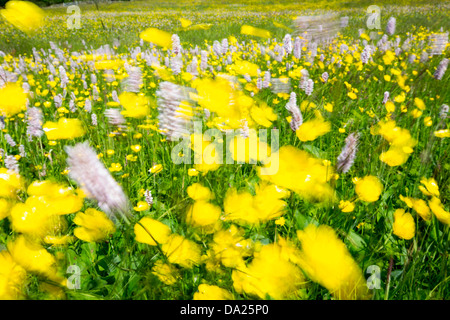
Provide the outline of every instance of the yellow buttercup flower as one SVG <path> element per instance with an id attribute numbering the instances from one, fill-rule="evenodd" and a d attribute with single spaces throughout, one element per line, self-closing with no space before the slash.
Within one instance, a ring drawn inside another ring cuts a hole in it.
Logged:
<path id="1" fill-rule="evenodd" d="M 346 213 L 351 212 L 354 210 L 355 206 L 354 202 L 347 201 L 341 200 L 339 204 L 339 208 L 341 211 Z"/>
<path id="2" fill-rule="evenodd" d="M 81 212 L 78 213 L 72 221 L 80 227 L 75 228 L 74 233 L 75 236 L 80 239 L 87 242 L 99 242 L 107 239 L 110 235 L 114 233 L 116 229 L 114 224 L 105 213 L 92 208 L 87 208 L 85 213 Z"/>
<path id="3" fill-rule="evenodd" d="M 331 131 L 331 126 L 330 122 L 325 121 L 321 118 L 315 118 L 305 122 L 296 130 L 296 134 L 299 139 L 304 142 L 309 141 L 313 141 L 317 138 Z"/>
<path id="4" fill-rule="evenodd" d="M 402 239 L 409 240 L 413 238 L 415 234 L 415 224 L 414 219 L 411 214 L 402 209 L 397 209 L 394 213 L 393 233 Z"/>
<path id="5" fill-rule="evenodd" d="M 382 58 L 385 65 L 389 65 L 392 64 L 393 60 L 395 60 L 395 53 L 389 50 L 387 50 L 383 56 Z"/>
<path id="6" fill-rule="evenodd" d="M 438 220 L 447 225 L 450 225 L 450 212 L 445 210 L 439 198 L 435 196 L 433 196 L 431 200 L 428 202 L 429 206 L 429 207 Z"/>
<path id="7" fill-rule="evenodd" d="M 27 276 L 26 271 L 23 267 L 14 261 L 11 255 L 8 251 L 4 250 L 0 252 L 0 300 L 15 300 L 24 298 L 24 294 L 23 290 L 27 280 Z"/>
<path id="8" fill-rule="evenodd" d="M 154 165 L 151 169 L 150 167 L 149 172 L 155 174 L 161 172 L 163 168 L 162 164 L 158 164 Z"/>
<path id="9" fill-rule="evenodd" d="M 413 208 L 425 221 L 429 221 L 431 218 L 431 214 L 430 210 L 425 201 L 421 199 L 417 199 L 409 197 L 404 197 L 400 194 L 399 199 L 406 203 L 408 207 Z"/>
<path id="10" fill-rule="evenodd" d="M 275 174 L 268 175 L 262 174 L 261 167 L 258 167 L 258 174 L 260 178 L 269 182 L 281 188 L 284 188 L 295 192 L 307 200 L 322 201 L 331 200 L 334 196 L 333 190 L 328 183 L 334 173 L 332 168 L 324 165 L 322 160 L 315 158 L 307 152 L 296 148 L 292 146 L 284 146 L 279 149 L 278 154 L 273 154 L 273 158 L 278 159 L 278 169 Z"/>
<path id="11" fill-rule="evenodd" d="M 132 151 L 136 152 L 136 153 L 140 151 L 142 148 L 140 145 L 132 145 L 131 147 Z"/>
<path id="12" fill-rule="evenodd" d="M 287 197 L 291 194 L 289 191 L 278 187 L 263 180 L 259 185 L 255 186 L 255 196 L 244 190 L 239 192 L 234 188 L 230 188 L 227 192 L 225 196 L 224 202 L 225 220 L 234 221 L 241 224 L 256 224 L 265 222 L 279 217 L 284 214 L 284 210 L 287 205 L 282 199 Z"/>
<path id="13" fill-rule="evenodd" d="M 349 95 L 347 96 L 353 100 L 354 100 L 358 97 L 357 96 L 354 92 L 350 92 L 346 95 Z"/>
<path id="14" fill-rule="evenodd" d="M 8 242 L 8 250 L 15 262 L 22 266 L 25 270 L 42 275 L 65 286 L 64 278 L 58 274 L 57 263 L 56 258 L 43 247 L 37 243 L 27 240 L 25 236 L 20 235 L 12 242 Z"/>
<path id="15" fill-rule="evenodd" d="M 49 140 L 72 139 L 83 136 L 85 133 L 85 131 L 80 120 L 76 119 L 61 118 L 56 122 L 50 122 L 52 121 L 46 122 L 43 126 L 43 130 Z"/>
<path id="16" fill-rule="evenodd" d="M 387 111 L 387 112 L 392 113 L 395 111 L 395 104 L 393 102 L 389 101 L 387 101 L 385 105 L 385 107 Z"/>
<path id="17" fill-rule="evenodd" d="M 426 107 L 424 101 L 421 99 L 417 97 L 415 98 L 414 99 L 414 104 L 417 108 L 421 110 L 425 110 Z"/>
<path id="18" fill-rule="evenodd" d="M 431 196 L 439 197 L 440 195 L 439 188 L 435 179 L 434 178 L 430 178 L 428 179 L 424 177 L 420 180 L 421 185 L 422 183 L 423 185 L 419 186 L 419 189 L 424 195 Z"/>
<path id="19" fill-rule="evenodd" d="M 274 110 L 266 105 L 262 105 L 260 106 L 253 106 L 251 109 L 251 116 L 254 121 L 260 125 L 264 127 L 271 127 L 273 120 L 274 122 L 277 118 L 277 114 L 273 111 Z"/>
<path id="20" fill-rule="evenodd" d="M 159 280 L 167 285 L 172 285 L 176 283 L 181 277 L 178 272 L 176 268 L 172 265 L 165 263 L 161 260 L 158 260 L 151 269 L 153 274 L 157 276 Z"/>
<path id="21" fill-rule="evenodd" d="M 9 201 L 6 199 L 0 198 L 0 221 L 5 218 L 9 216 L 10 214 L 11 209 L 13 205 L 13 202 Z"/>
<path id="22" fill-rule="evenodd" d="M 300 268 L 290 261 L 288 256 L 284 254 L 283 247 L 277 243 L 264 245 L 259 252 L 256 252 L 252 261 L 248 266 L 243 265 L 239 266 L 232 271 L 233 285 L 237 293 L 242 293 L 262 299 L 269 298 L 279 300 L 288 298 L 294 295 L 304 284 L 305 280 Z"/>
<path id="23" fill-rule="evenodd" d="M 147 97 L 141 94 L 137 94 L 132 92 L 123 92 L 118 97 L 121 104 L 125 110 L 121 111 L 121 114 L 126 117 L 135 118 L 139 119 L 149 115 L 150 111 L 149 105 L 149 101 Z"/>
<path id="24" fill-rule="evenodd" d="M 119 172 L 123 170 L 123 168 L 121 164 L 119 163 L 112 163 L 110 167 L 107 169 L 111 172 Z"/>
<path id="25" fill-rule="evenodd" d="M 198 291 L 194 293 L 193 300 L 232 300 L 234 299 L 232 293 L 227 290 L 224 289 L 214 285 L 202 284 L 198 286 Z"/>
<path id="26" fill-rule="evenodd" d="M 214 196 L 210 189 L 204 186 L 199 183 L 195 183 L 193 184 L 187 188 L 187 192 L 190 198 L 196 201 L 202 200 L 207 201 L 214 199 Z"/>
<path id="27" fill-rule="evenodd" d="M 27 192 L 29 196 L 35 196 L 35 198 L 44 203 L 46 207 L 46 211 L 50 214 L 63 215 L 77 212 L 81 209 L 85 196 L 81 189 L 74 191 L 71 187 L 67 187 L 61 184 L 46 180 L 44 181 L 35 181 L 28 186 Z"/>
<path id="28" fill-rule="evenodd" d="M 381 121 L 376 125 L 371 128 L 371 134 L 376 135 L 382 135 L 390 144 L 388 151 L 384 152 L 380 155 L 380 160 L 384 162 L 390 166 L 398 166 L 404 164 L 408 159 L 410 155 L 414 150 L 412 149 L 416 146 L 417 142 L 410 134 L 409 130 L 396 126 L 395 121 L 391 120 L 387 121 Z"/>
<path id="29" fill-rule="evenodd" d="M 180 21 L 183 28 L 185 28 L 189 27 L 192 23 L 193 22 L 189 20 L 184 18 L 179 18 L 179 22 Z"/>
<path id="30" fill-rule="evenodd" d="M 48 234 L 65 229 L 65 224 L 64 219 L 60 216 L 55 214 L 54 208 L 51 207 L 50 199 L 43 197 L 32 196 L 27 199 L 25 203 L 17 203 L 11 210 L 10 218 L 12 227 L 15 231 L 33 236 L 42 238 Z"/>
<path id="31" fill-rule="evenodd" d="M 244 236 L 245 230 L 236 226 L 234 223 L 227 229 L 222 229 L 218 230 L 214 233 L 213 240 L 210 245 L 211 252 L 216 260 L 226 267 L 233 268 L 244 265 L 244 258 L 251 255 L 253 248 L 253 242 L 249 239 L 245 239 Z"/>
<path id="32" fill-rule="evenodd" d="M 5 6 L 5 10 L 0 10 L 1 15 L 10 23 L 19 29 L 24 32 L 29 33 L 43 26 L 44 22 L 44 11 L 39 7 L 33 3 L 28 1 L 8 1 Z"/>
<path id="33" fill-rule="evenodd" d="M 271 37 L 271 33 L 268 31 L 264 29 L 254 27 L 247 25 L 243 25 L 241 28 L 241 34 L 250 35 L 265 38 L 269 38 Z"/>
<path id="34" fill-rule="evenodd" d="M 27 99 L 27 95 L 22 88 L 18 83 L 7 83 L 4 87 L 0 88 L 0 114 L 5 117 L 11 117 L 21 112 L 26 110 Z M 15 2 L 20 2 L 18 1 L 12 1 Z"/>
<path id="35" fill-rule="evenodd" d="M 191 176 L 197 176 L 199 173 L 199 171 L 195 170 L 197 169 L 191 168 L 189 169 L 188 170 L 188 175 Z"/>
<path id="36" fill-rule="evenodd" d="M 148 210 L 149 206 L 149 204 L 145 201 L 138 201 L 137 205 L 134 208 L 134 210 L 139 212 L 142 211 Z"/>
<path id="37" fill-rule="evenodd" d="M 149 28 L 144 31 L 140 33 L 140 38 L 144 40 L 145 41 L 153 43 L 164 48 L 172 49 L 172 40 L 171 38 L 173 36 L 168 32 L 154 28 Z"/>
<path id="38" fill-rule="evenodd" d="M 191 225 L 195 227 L 200 227 L 205 228 L 205 232 L 209 232 L 213 231 L 214 224 L 218 222 L 221 214 L 221 208 L 204 200 L 198 200 L 193 204 L 188 207 L 186 214 L 186 222 Z"/>
<path id="39" fill-rule="evenodd" d="M 434 135 L 439 138 L 450 138 L 450 129 L 441 129 L 443 130 L 438 130 L 434 132 Z"/>
<path id="40" fill-rule="evenodd" d="M 170 228 L 162 222 L 155 220 L 149 217 L 143 217 L 139 222 L 135 224 L 134 228 L 135 236 L 136 241 L 148 244 L 152 246 L 156 246 L 158 244 L 162 244 L 166 243 L 169 239 L 171 232 Z"/>
<path id="41" fill-rule="evenodd" d="M 361 269 L 352 257 L 345 245 L 337 236 L 335 232 L 331 227 L 324 225 L 317 226 L 310 224 L 303 230 L 297 230 L 297 236 L 301 244 L 301 250 L 297 262 L 300 266 L 312 280 L 327 288 L 335 298 L 344 300 L 353 299 L 364 299 L 368 298 L 369 294 L 365 279 Z"/>
<path id="42" fill-rule="evenodd" d="M 378 200 L 383 189 L 383 186 L 378 178 L 375 176 L 368 175 L 361 179 L 357 179 L 355 182 L 355 190 L 360 200 L 367 202 L 374 202 Z"/>
<path id="43" fill-rule="evenodd" d="M 241 135 L 237 135 L 232 139 L 230 141 L 228 147 L 231 153 L 232 159 L 238 163 L 252 163 L 256 164 L 257 160 L 263 163 L 267 163 L 271 153 L 271 149 L 269 145 L 265 142 L 261 141 L 257 135 L 256 131 L 254 130 L 250 132 L 248 137 L 244 137 Z"/>
<path id="44" fill-rule="evenodd" d="M 171 234 L 167 242 L 162 245 L 162 250 L 170 263 L 178 264 L 182 267 L 190 269 L 195 265 L 198 265 L 201 261 L 201 247 L 196 243 L 180 235 L 176 234 Z"/>

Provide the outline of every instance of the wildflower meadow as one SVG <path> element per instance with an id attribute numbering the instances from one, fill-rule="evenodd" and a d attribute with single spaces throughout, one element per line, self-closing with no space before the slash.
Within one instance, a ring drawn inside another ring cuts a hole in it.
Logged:
<path id="1" fill-rule="evenodd" d="M 0 1 L 0 300 L 444 300 L 450 299 L 450 127 L 449 58 L 450 3 L 446 1 L 294 1 L 248 0 L 202 1 L 186 0 L 63 2 Z"/>

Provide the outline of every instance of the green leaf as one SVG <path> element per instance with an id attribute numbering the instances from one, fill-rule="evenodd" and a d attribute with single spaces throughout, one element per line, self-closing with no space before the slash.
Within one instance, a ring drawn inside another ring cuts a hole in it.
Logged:
<path id="1" fill-rule="evenodd" d="M 350 231 L 345 238 L 353 249 L 359 251 L 364 250 L 367 245 L 367 244 L 363 238 L 353 230 L 350 230 Z"/>

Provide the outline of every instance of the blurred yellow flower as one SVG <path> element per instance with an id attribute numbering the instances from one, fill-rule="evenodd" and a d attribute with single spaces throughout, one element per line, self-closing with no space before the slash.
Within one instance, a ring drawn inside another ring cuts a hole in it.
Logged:
<path id="1" fill-rule="evenodd" d="M 415 234 L 415 224 L 414 219 L 411 214 L 402 209 L 397 209 L 394 213 L 393 233 L 402 239 L 409 240 L 413 238 Z"/>
<path id="2" fill-rule="evenodd" d="M 140 151 L 142 148 L 140 145 L 132 145 L 131 147 L 132 151 L 136 152 L 136 153 Z"/>
<path id="3" fill-rule="evenodd" d="M 322 118 L 315 118 L 305 122 L 296 130 L 296 134 L 299 139 L 304 142 L 309 141 L 313 141 L 317 138 L 331 131 L 331 123 L 323 120 Z"/>
<path id="4" fill-rule="evenodd" d="M 8 1 L 5 6 L 5 9 L 1 10 L 0 11 L 1 14 L 5 20 L 12 24 L 17 28 L 24 32 L 29 33 L 43 26 L 44 24 L 44 11 L 40 7 L 33 3 L 28 1 Z"/>
<path id="5" fill-rule="evenodd" d="M 416 146 L 417 142 L 410 134 L 409 130 L 396 126 L 396 122 L 392 120 L 386 121 L 381 121 L 370 129 L 372 135 L 381 135 L 391 144 L 388 150 L 380 155 L 380 160 L 390 166 L 398 166 L 404 164 L 408 159 L 410 155 L 414 150 L 412 149 Z"/>
<path id="6" fill-rule="evenodd" d="M 7 117 L 11 117 L 21 112 L 26 110 L 27 98 L 27 94 L 18 83 L 6 83 L 6 85 L 0 88 L 0 112 L 2 116 Z M 18 0 L 13 2 L 19 2 Z"/>
<path id="7" fill-rule="evenodd" d="M 148 210 L 149 206 L 149 204 L 145 201 L 138 201 L 136 207 L 135 205 L 134 210 L 139 212 L 142 211 Z"/>
<path id="8" fill-rule="evenodd" d="M 25 285 L 27 281 L 27 277 L 26 270 L 14 261 L 11 255 L 8 251 L 4 250 L 0 252 L 0 300 L 15 300 L 24 298 L 24 294 L 23 290 Z"/>
<path id="9" fill-rule="evenodd" d="M 389 50 L 387 50 L 383 56 L 382 58 L 385 65 L 389 65 L 392 64 L 393 60 L 395 60 L 395 53 Z"/>
<path id="10" fill-rule="evenodd" d="M 258 167 L 258 174 L 262 180 L 270 182 L 280 188 L 284 188 L 295 192 L 302 197 L 308 200 L 319 201 L 331 200 L 334 196 L 334 192 L 328 182 L 334 174 L 332 167 L 324 165 L 322 160 L 315 158 L 307 152 L 288 145 L 289 146 L 283 146 L 279 149 L 278 154 L 274 154 L 273 158 L 278 159 L 278 170 L 273 174 L 262 174 L 262 168 Z"/>
<path id="11" fill-rule="evenodd" d="M 7 198 L 14 198 L 17 196 L 17 192 L 24 188 L 24 183 L 23 179 L 20 175 L 13 171 L 9 170 L 6 168 L 0 168 L 0 197 Z"/>
<path id="12" fill-rule="evenodd" d="M 122 92 L 118 97 L 121 105 L 123 106 L 125 110 L 121 111 L 121 114 L 126 117 L 135 118 L 140 119 L 146 116 L 150 113 L 149 102 L 148 98 L 142 94 L 138 94 L 131 92 Z"/>
<path id="13" fill-rule="evenodd" d="M 395 104 L 393 102 L 389 101 L 387 101 L 385 105 L 385 107 L 387 111 L 387 112 L 392 113 L 395 111 Z"/>
<path id="14" fill-rule="evenodd" d="M 212 242 L 210 244 L 211 251 L 215 259 L 220 262 L 224 267 L 233 268 L 244 265 L 244 258 L 251 255 L 253 248 L 253 242 L 249 239 L 245 239 L 244 236 L 245 230 L 236 226 L 234 223 L 227 229 L 223 229 L 217 230 L 214 234 Z"/>
<path id="15" fill-rule="evenodd" d="M 369 298 L 369 293 L 364 276 L 360 268 L 353 258 L 343 242 L 337 236 L 335 232 L 331 227 L 324 225 L 317 226 L 310 224 L 303 230 L 297 230 L 297 236 L 301 244 L 301 250 L 298 259 L 298 264 L 308 276 L 312 280 L 327 288 L 335 298 L 344 300 L 357 299 L 365 299 Z"/>
<path id="16" fill-rule="evenodd" d="M 246 35 L 250 35 L 265 38 L 269 38 L 271 37 L 271 33 L 268 31 L 264 29 L 254 27 L 247 25 L 243 25 L 241 28 L 241 29 L 240 33 Z"/>
<path id="17" fill-rule="evenodd" d="M 149 28 L 140 33 L 140 38 L 145 41 L 153 43 L 164 48 L 172 49 L 172 35 L 168 32 L 154 28 Z"/>
<path id="18" fill-rule="evenodd" d="M 162 245 L 162 250 L 170 263 L 178 264 L 182 267 L 190 269 L 195 265 L 198 265 L 201 261 L 201 247 L 196 243 L 180 235 L 176 234 L 171 234 L 169 237 L 167 242 Z"/>
<path id="19" fill-rule="evenodd" d="M 428 201 L 428 203 L 429 207 L 438 220 L 447 225 L 450 225 L 450 212 L 445 210 L 439 198 L 435 196 L 434 195 L 430 201 Z"/>
<path id="20" fill-rule="evenodd" d="M 303 274 L 299 267 L 292 263 L 287 256 L 283 254 L 283 248 L 279 243 L 275 243 L 262 246 L 260 252 L 255 252 L 254 257 L 248 266 L 242 265 L 232 270 L 232 277 L 234 289 L 240 294 L 245 293 L 248 295 L 262 299 L 272 299 L 281 300 L 286 299 L 294 295 L 302 287 L 305 282 Z"/>
<path id="21" fill-rule="evenodd" d="M 341 200 L 339 204 L 339 208 L 341 211 L 346 213 L 351 212 L 353 211 L 355 207 L 355 203 L 347 200 L 346 201 L 342 200 Z"/>
<path id="22" fill-rule="evenodd" d="M 406 203 L 408 207 L 413 208 L 425 221 L 429 221 L 431 218 L 431 213 L 429 208 L 427 205 L 426 201 L 425 201 L 421 199 L 417 199 L 409 197 L 405 197 L 401 195 L 399 197 L 402 201 Z"/>
<path id="23" fill-rule="evenodd" d="M 355 190 L 360 200 L 367 202 L 374 202 L 378 200 L 380 196 L 383 189 L 383 186 L 380 181 L 376 176 L 368 175 L 361 179 L 357 179 L 355 182 Z"/>
<path id="24" fill-rule="evenodd" d="M 6 199 L 0 198 L 0 221 L 5 218 L 9 216 L 10 214 L 11 209 L 13 205 L 13 202 Z"/>
<path id="25" fill-rule="evenodd" d="M 231 292 L 229 292 L 229 291 L 214 285 L 202 284 L 198 285 L 198 290 L 194 293 L 193 300 L 233 300 L 234 298 Z"/>
<path id="26" fill-rule="evenodd" d="M 189 27 L 192 23 L 190 20 L 182 18 L 179 18 L 179 22 L 180 21 L 183 28 L 185 28 Z"/>
<path id="27" fill-rule="evenodd" d="M 162 164 L 158 164 L 154 165 L 151 169 L 150 167 L 149 172 L 155 174 L 161 172 L 163 168 Z"/>
<path id="28" fill-rule="evenodd" d="M 28 271 L 42 275 L 64 286 L 65 282 L 64 278 L 58 273 L 57 262 L 54 256 L 51 254 L 43 247 L 37 243 L 29 241 L 24 235 L 20 235 L 14 241 L 7 243 L 8 250 L 15 262 Z"/>
<path id="29" fill-rule="evenodd" d="M 251 109 L 251 116 L 254 121 L 260 125 L 264 127 L 271 127 L 273 120 L 274 122 L 277 118 L 277 114 L 273 111 L 274 110 L 266 105 L 262 105 L 260 106 L 253 106 Z"/>
<path id="30" fill-rule="evenodd" d="M 77 213 L 72 221 L 80 227 L 74 228 L 74 234 L 77 238 L 87 242 L 100 242 L 105 240 L 114 233 L 116 229 L 114 224 L 105 213 L 92 208 L 85 209 L 85 213 L 81 212 Z"/>
<path id="31" fill-rule="evenodd" d="M 65 223 L 63 218 L 55 213 L 56 208 L 52 206 L 50 199 L 43 197 L 31 196 L 23 203 L 17 203 L 11 210 L 10 217 L 12 229 L 18 232 L 32 236 L 41 238 L 56 231 L 64 231 L 65 227 Z"/>
<path id="32" fill-rule="evenodd" d="M 350 92 L 346 95 L 349 95 L 347 96 L 353 100 L 354 100 L 358 97 L 357 96 L 354 92 Z"/>
<path id="33" fill-rule="evenodd" d="M 421 186 L 420 184 L 419 189 L 424 195 L 431 196 L 439 197 L 440 195 L 438 184 L 434 178 L 430 178 L 428 179 L 424 177 L 420 180 Z"/>
<path id="34" fill-rule="evenodd" d="M 197 201 L 200 200 L 208 201 L 213 199 L 215 197 L 214 196 L 210 189 L 206 187 L 199 183 L 195 183 L 193 184 L 187 188 L 187 192 L 190 198 Z"/>
<path id="35" fill-rule="evenodd" d="M 232 159 L 238 163 L 251 163 L 256 164 L 258 161 L 263 163 L 267 163 L 271 154 L 271 149 L 269 145 L 265 142 L 261 141 L 257 135 L 256 129 L 249 132 L 248 138 L 241 135 L 237 135 L 233 137 L 230 141 L 228 145 L 228 150 L 230 150 Z"/>
<path id="36" fill-rule="evenodd" d="M 208 233 L 212 232 L 215 224 L 218 222 L 221 214 L 221 208 L 204 200 L 198 200 L 193 204 L 188 207 L 186 214 L 186 222 L 191 225 L 195 227 L 201 227 Z"/>
<path id="37" fill-rule="evenodd" d="M 165 263 L 161 260 L 158 260 L 154 265 L 151 270 L 153 274 L 157 276 L 159 280 L 167 285 L 172 285 L 176 283 L 178 279 L 182 278 L 176 268 L 172 265 Z"/>
<path id="38" fill-rule="evenodd" d="M 267 182 L 263 180 L 260 184 L 255 186 L 255 196 L 245 190 L 238 192 L 234 187 L 227 190 L 224 201 L 225 220 L 232 221 L 244 224 L 256 224 L 265 222 L 279 217 L 284 214 L 284 210 L 287 204 L 283 199 L 289 196 L 290 192 Z"/>
<path id="39" fill-rule="evenodd" d="M 76 119 L 60 118 L 59 117 L 58 122 L 54 122 L 48 121 L 43 126 L 43 130 L 47 136 L 48 140 L 72 139 L 83 136 L 85 133 L 85 131 L 80 120 Z"/>
<path id="40" fill-rule="evenodd" d="M 424 101 L 421 99 L 417 97 L 415 98 L 414 99 L 414 104 L 417 108 L 421 110 L 425 110 L 426 107 Z"/>
<path id="41" fill-rule="evenodd" d="M 188 170 L 188 175 L 191 176 L 197 176 L 199 173 L 199 171 L 195 170 L 197 169 L 191 168 L 189 169 Z"/>
<path id="42" fill-rule="evenodd" d="M 121 164 L 119 163 L 112 163 L 110 167 L 107 169 L 111 172 L 118 172 L 122 171 L 123 168 Z"/>
<path id="43" fill-rule="evenodd" d="M 441 130 L 435 131 L 434 134 L 436 137 L 441 138 L 449 138 L 450 136 L 450 130 L 448 129 L 443 129 Z"/>
<path id="44" fill-rule="evenodd" d="M 134 229 L 135 235 L 136 235 L 135 239 L 139 242 L 148 244 L 152 246 L 156 246 L 158 242 L 158 244 L 162 244 L 166 243 L 169 239 L 171 232 L 170 228 L 162 222 L 155 220 L 149 217 L 143 217 L 139 222 L 135 224 Z"/>

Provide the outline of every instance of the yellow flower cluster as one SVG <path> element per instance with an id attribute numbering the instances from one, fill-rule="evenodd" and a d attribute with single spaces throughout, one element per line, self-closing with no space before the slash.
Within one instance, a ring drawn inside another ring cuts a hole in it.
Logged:
<path id="1" fill-rule="evenodd" d="M 186 212 L 186 222 L 194 227 L 199 228 L 206 233 L 212 233 L 218 223 L 220 223 L 221 208 L 209 202 L 209 201 L 213 199 L 214 197 L 210 190 L 199 183 L 195 183 L 188 187 L 187 192 L 190 198 L 194 200 L 193 204 L 189 205 Z"/>
<path id="2" fill-rule="evenodd" d="M 257 224 L 266 222 L 270 220 L 275 219 L 283 215 L 287 203 L 281 199 L 286 198 L 290 195 L 290 192 L 266 181 L 262 181 L 261 183 L 255 186 L 255 193 L 254 197 L 249 191 L 238 191 L 234 188 L 229 188 L 225 196 L 224 203 L 225 220 L 243 224 Z"/>
<path id="3" fill-rule="evenodd" d="M 294 191 L 302 197 L 308 200 L 321 201 L 332 200 L 334 197 L 334 191 L 328 182 L 334 175 L 333 169 L 329 166 L 325 165 L 323 161 L 314 157 L 305 151 L 288 145 L 280 148 L 277 155 L 275 155 L 271 158 L 278 159 L 279 163 L 278 170 L 274 175 L 261 175 L 261 167 L 257 167 L 260 178 L 269 182 L 279 187 Z"/>
<path id="4" fill-rule="evenodd" d="M 185 268 L 191 268 L 195 265 L 200 263 L 201 259 L 201 250 L 199 245 L 192 241 L 180 235 L 172 233 L 169 227 L 163 223 L 148 217 L 144 217 L 134 226 L 134 230 L 136 237 L 136 241 L 153 246 L 160 245 L 162 251 L 167 258 L 168 262 L 178 265 Z"/>
<path id="5" fill-rule="evenodd" d="M 396 121 L 390 120 L 388 121 L 380 121 L 378 124 L 371 128 L 371 133 L 374 135 L 380 135 L 389 142 L 390 146 L 388 151 L 384 152 L 380 155 L 380 160 L 392 167 L 401 165 L 405 163 L 408 159 L 410 155 L 414 150 L 412 149 L 416 146 L 417 142 L 410 134 L 409 130 L 401 128 L 396 126 Z"/>
<path id="6" fill-rule="evenodd" d="M 21 112 L 26 110 L 27 95 L 22 88 L 18 83 L 7 83 L 5 86 L 0 88 L 0 112 L 2 116 L 6 117 L 10 117 L 15 115 Z M 18 0 L 13 2 L 19 2 Z"/>
<path id="7" fill-rule="evenodd" d="M 289 259 L 291 255 L 285 254 L 285 246 L 277 243 L 262 246 L 258 252 L 255 252 L 253 260 L 246 266 L 240 266 L 232 271 L 232 277 L 234 289 L 239 293 L 243 293 L 263 299 L 271 298 L 272 299 L 287 299 L 295 296 L 305 283 L 305 279 L 300 268 Z"/>
<path id="8" fill-rule="evenodd" d="M 368 298 L 369 294 L 365 279 L 362 271 L 352 257 L 345 245 L 336 235 L 334 231 L 331 227 L 324 225 L 317 226 L 310 224 L 303 230 L 296 231 L 298 238 L 301 243 L 301 250 L 296 261 L 311 279 L 325 287 L 338 299 L 363 299 Z"/>

